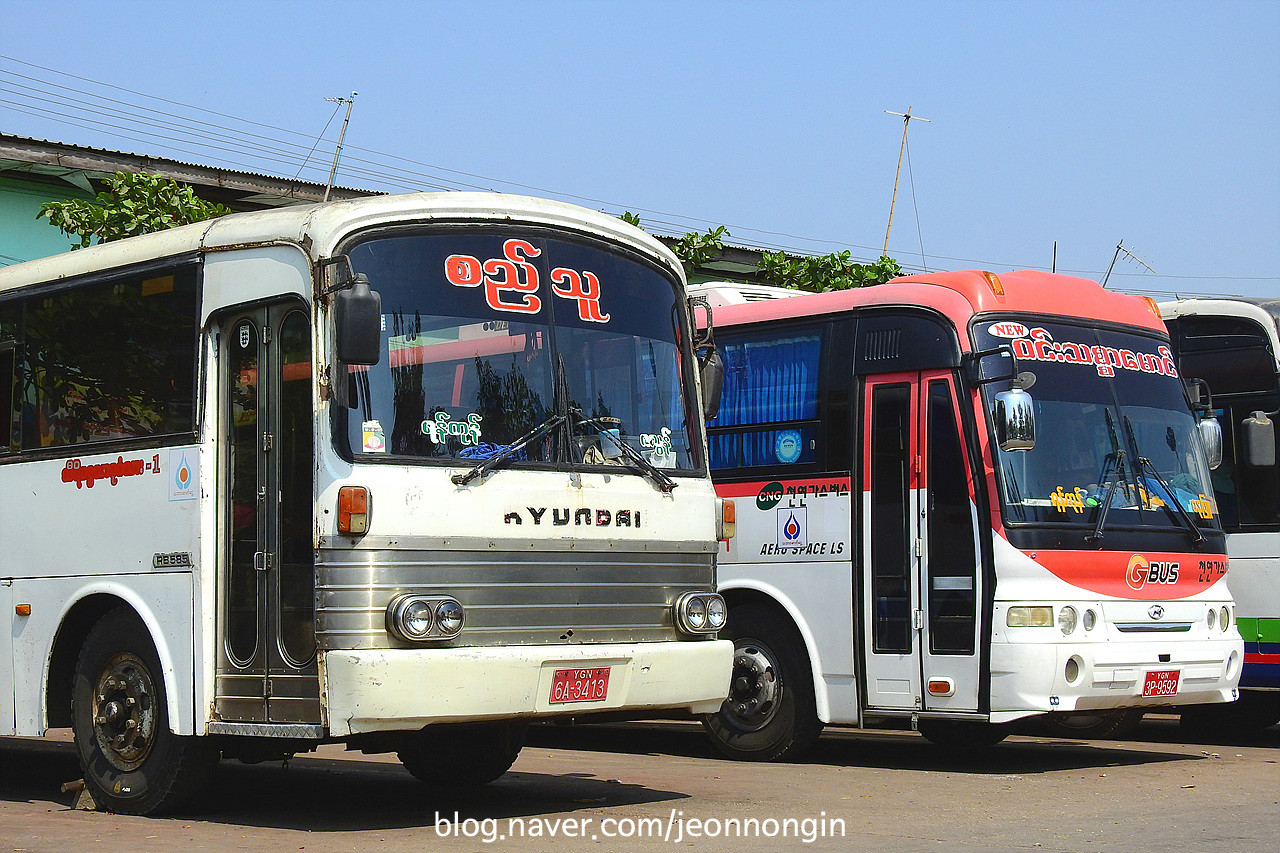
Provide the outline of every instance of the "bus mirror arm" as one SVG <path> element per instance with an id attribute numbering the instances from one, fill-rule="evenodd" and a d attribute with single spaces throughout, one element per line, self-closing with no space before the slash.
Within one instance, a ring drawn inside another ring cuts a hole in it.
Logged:
<path id="1" fill-rule="evenodd" d="M 695 296 L 688 299 L 688 307 L 693 335 L 693 349 L 696 357 L 702 396 L 701 400 L 704 420 L 712 420 L 718 415 L 724 379 L 724 365 L 714 341 L 714 329 L 711 305 L 705 296 Z M 695 315 L 698 310 L 705 311 L 706 317 L 705 323 L 700 328 Z"/>
<path id="2" fill-rule="evenodd" d="M 1206 380 L 1197 378 L 1184 379 L 1184 390 L 1191 409 L 1197 418 L 1197 430 L 1209 470 L 1216 470 L 1222 463 L 1224 450 L 1222 428 L 1216 417 L 1210 389 Z"/>
<path id="3" fill-rule="evenodd" d="M 1019 374 L 1019 366 L 1011 347 L 1006 344 L 991 349 L 965 353 L 963 357 L 964 374 L 971 387 L 976 388 L 989 383 L 1015 379 Z M 1007 360 L 1007 373 L 996 369 L 991 375 L 987 375 L 983 364 L 989 364 L 991 359 L 996 357 Z"/>

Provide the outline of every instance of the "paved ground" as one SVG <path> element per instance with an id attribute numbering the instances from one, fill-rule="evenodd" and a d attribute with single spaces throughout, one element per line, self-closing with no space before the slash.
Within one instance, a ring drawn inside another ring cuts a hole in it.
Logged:
<path id="1" fill-rule="evenodd" d="M 482 791 L 463 795 L 433 791 L 413 779 L 390 757 L 348 754 L 335 747 L 282 766 L 224 763 L 204 814 L 152 820 L 73 810 L 59 785 L 79 776 L 70 746 L 60 741 L 0 740 L 0 853 L 97 850 L 121 853 L 188 850 L 315 851 L 649 851 L 679 849 L 718 851 L 1011 851 L 1261 851 L 1275 848 L 1280 834 L 1280 727 L 1235 742 L 1189 743 L 1171 719 L 1149 718 L 1131 741 L 1058 740 L 1030 735 L 1015 736 L 978 759 L 948 758 L 912 732 L 839 731 L 826 734 L 810 761 L 768 766 L 715 759 L 696 725 L 537 728 L 511 773 Z"/>

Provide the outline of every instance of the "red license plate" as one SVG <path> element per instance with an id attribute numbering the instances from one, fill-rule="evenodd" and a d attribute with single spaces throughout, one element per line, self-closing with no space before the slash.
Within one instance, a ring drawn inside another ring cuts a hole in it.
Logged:
<path id="1" fill-rule="evenodd" d="M 1177 693 L 1180 674 L 1180 670 L 1164 670 L 1160 671 L 1148 671 L 1145 676 L 1143 692 L 1143 697 L 1158 696 L 1171 696 Z"/>
<path id="2" fill-rule="evenodd" d="M 599 667 L 580 669 L 559 669 L 554 671 L 549 701 L 555 703 L 587 702 L 604 700 L 607 694 L 610 672 L 610 667 Z"/>

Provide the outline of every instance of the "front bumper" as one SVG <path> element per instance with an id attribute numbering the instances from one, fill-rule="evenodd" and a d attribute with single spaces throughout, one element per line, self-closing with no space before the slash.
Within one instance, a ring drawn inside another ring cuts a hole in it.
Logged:
<path id="1" fill-rule="evenodd" d="M 993 643 L 991 666 L 991 722 L 1006 722 L 1039 713 L 1054 711 L 1086 711 L 1230 702 L 1236 698 L 1243 660 L 1243 644 L 1239 638 L 1224 637 L 1220 640 L 1197 642 L 1192 650 L 1164 641 L 1113 643 L 1073 643 L 1015 644 Z M 1178 670 L 1180 674 L 1176 695 L 1143 696 L 1147 672 Z M 1068 663 L 1075 659 L 1076 680 L 1068 681 Z"/>
<path id="2" fill-rule="evenodd" d="M 333 737 L 380 731 L 414 730 L 435 723 L 578 715 L 604 711 L 645 713 L 660 710 L 685 710 L 696 715 L 716 712 L 727 695 L 733 659 L 733 643 L 725 640 L 680 642 L 375 650 L 333 650 L 321 652 L 320 665 L 329 733 Z M 610 667 L 608 692 L 603 700 L 553 704 L 550 700 L 553 676 L 556 669 L 605 667 Z"/>

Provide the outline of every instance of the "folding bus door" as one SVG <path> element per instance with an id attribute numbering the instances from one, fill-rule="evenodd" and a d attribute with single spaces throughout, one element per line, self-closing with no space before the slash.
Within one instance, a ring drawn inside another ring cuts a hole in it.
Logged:
<path id="1" fill-rule="evenodd" d="M 863 631 L 860 644 L 868 709 L 973 711 L 978 709 L 979 683 L 978 618 L 981 589 L 972 484 L 953 380 L 949 371 L 887 374 L 867 378 L 863 397 L 862 564 L 860 575 Z"/>

